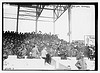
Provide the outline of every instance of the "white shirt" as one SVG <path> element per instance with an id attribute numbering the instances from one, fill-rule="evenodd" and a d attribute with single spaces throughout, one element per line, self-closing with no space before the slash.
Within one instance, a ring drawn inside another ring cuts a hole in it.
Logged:
<path id="1" fill-rule="evenodd" d="M 41 56 L 44 57 L 46 57 L 47 52 L 44 48 L 41 52 Z"/>

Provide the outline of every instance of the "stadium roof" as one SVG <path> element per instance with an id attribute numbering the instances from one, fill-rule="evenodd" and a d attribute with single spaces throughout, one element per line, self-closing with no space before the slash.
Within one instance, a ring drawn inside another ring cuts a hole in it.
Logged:
<path id="1" fill-rule="evenodd" d="M 38 20 L 38 18 L 52 18 L 54 22 L 70 7 L 69 3 L 68 5 L 62 4 L 42 4 L 36 3 L 38 4 L 30 3 L 32 4 L 28 3 L 30 4 L 26 3 L 6 3 L 4 4 L 9 4 L 11 6 L 18 6 L 18 16 L 23 16 L 36 17 L 36 20 L 30 19 L 20 19 L 23 20 L 30 20 L 37 21 L 35 20 L 42 21 L 46 21 L 44 20 Z M 43 11 L 44 10 L 52 10 L 54 14 L 54 16 L 53 17 L 47 16 L 41 16 L 41 14 Z M 24 12 L 33 13 L 36 15 L 27 14 L 29 15 L 25 14 L 19 14 L 19 12 Z M 19 9 L 22 7 L 27 8 L 27 10 L 23 10 Z M 33 9 L 35 10 L 32 10 Z M 6 16 L 6 18 L 7 18 L 7 17 Z M 48 20 L 48 22 L 49 22 L 49 21 Z"/>
<path id="2" fill-rule="evenodd" d="M 70 12 L 71 4 L 64 4 L 60 3 L 62 4 L 58 3 L 57 4 L 51 3 L 52 4 L 46 3 L 4 3 L 2 4 L 7 4 L 11 6 L 16 6 L 17 8 L 17 18 L 7 17 L 2 17 L 4 18 L 13 19 L 17 19 L 16 33 L 17 31 L 18 33 L 18 22 L 19 18 L 21 20 L 29 20 L 36 21 L 35 30 L 36 34 L 37 32 L 37 21 L 41 21 L 46 22 L 44 21 L 49 22 L 53 22 L 54 24 L 54 25 L 53 29 L 54 27 L 53 31 L 55 35 L 55 21 L 59 18 L 60 18 L 63 13 L 68 9 L 69 25 L 70 25 Z M 41 16 L 41 14 L 43 11 L 44 10 L 51 10 L 53 12 L 53 16 L 49 17 L 51 16 Z M 54 19 L 51 21 L 43 20 L 39 20 L 39 18 L 47 18 Z M 31 17 L 35 17 L 35 19 L 31 18 L 32 19 L 28 18 L 30 19 L 26 18 L 28 19 L 24 18 L 20 18 L 19 16 L 24 17 L 22 16 L 26 17 L 25 16 Z M 28 12 L 28 14 L 20 14 L 20 12 L 26 12 L 24 13 Z M 25 10 L 21 8 L 27 8 Z M 70 26 L 68 27 L 70 28 Z M 70 29 L 68 30 L 70 31 Z M 31 14 L 32 13 L 34 14 Z"/>

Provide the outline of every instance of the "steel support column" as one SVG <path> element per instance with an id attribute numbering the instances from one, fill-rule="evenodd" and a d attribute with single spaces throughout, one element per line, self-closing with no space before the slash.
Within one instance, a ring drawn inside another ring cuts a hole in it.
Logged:
<path id="1" fill-rule="evenodd" d="M 69 39 L 69 43 L 71 43 L 71 5 L 69 5 L 68 10 L 68 20 L 69 32 L 68 31 Z"/>
<path id="2" fill-rule="evenodd" d="M 17 23 L 16 28 L 16 32 L 18 32 L 18 26 L 19 16 L 19 12 L 20 6 L 18 4 L 17 15 Z"/>
<path id="3" fill-rule="evenodd" d="M 36 34 L 37 32 L 37 16 L 38 18 L 37 13 L 37 7 L 36 10 L 36 19 L 35 30 Z"/>
<path id="4" fill-rule="evenodd" d="M 55 35 L 55 4 L 53 7 L 54 10 L 53 11 L 53 32 Z"/>
<path id="5" fill-rule="evenodd" d="M 36 20 L 35 31 L 37 34 L 37 18 Z"/>

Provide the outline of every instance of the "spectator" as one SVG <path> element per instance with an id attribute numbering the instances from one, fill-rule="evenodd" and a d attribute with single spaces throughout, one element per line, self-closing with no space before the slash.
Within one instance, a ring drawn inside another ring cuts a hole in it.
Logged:
<path id="1" fill-rule="evenodd" d="M 81 55 L 80 59 L 79 59 L 75 65 L 79 70 L 87 70 L 87 65 L 84 59 L 84 55 Z"/>
<path id="2" fill-rule="evenodd" d="M 37 46 L 34 46 L 32 50 L 32 57 L 34 58 L 38 58 L 39 54 L 39 52 Z"/>
<path id="3" fill-rule="evenodd" d="M 41 52 L 41 56 L 44 60 L 46 57 L 47 52 L 46 49 L 48 48 L 45 47 Z"/>
<path id="4" fill-rule="evenodd" d="M 51 64 L 51 56 L 48 52 L 46 55 L 45 63 Z"/>
<path id="5" fill-rule="evenodd" d="M 82 54 L 83 56 L 83 52 L 80 51 L 76 57 L 77 60 L 79 60 L 81 56 Z"/>
<path id="6" fill-rule="evenodd" d="M 41 52 L 41 56 L 45 61 L 46 64 L 46 57 L 47 53 L 46 49 L 48 48 L 45 47 Z"/>

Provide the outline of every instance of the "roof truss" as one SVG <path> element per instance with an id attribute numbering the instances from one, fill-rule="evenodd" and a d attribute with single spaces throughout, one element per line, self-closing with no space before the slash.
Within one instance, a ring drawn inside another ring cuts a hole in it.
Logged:
<path id="1" fill-rule="evenodd" d="M 27 9 L 28 10 L 21 10 L 20 8 L 19 12 L 19 16 L 30 16 L 28 17 L 32 16 L 30 17 L 36 17 L 37 21 L 39 17 L 40 18 L 53 18 L 53 17 L 48 16 L 50 17 L 46 16 L 41 16 L 41 14 L 43 11 L 44 10 L 53 10 L 54 11 L 54 21 L 55 21 L 59 18 L 60 18 L 61 15 L 67 10 L 70 5 L 67 5 L 63 4 L 65 5 L 61 4 L 53 4 L 49 5 L 39 4 L 10 4 L 9 2 L 10 5 L 15 6 L 23 7 L 26 8 L 24 7 L 29 8 L 33 8 L 37 10 L 33 11 L 31 9 L 31 11 Z M 20 12 L 30 13 L 27 15 L 25 14 L 20 14 Z M 30 14 L 31 13 L 35 13 L 35 15 Z M 50 8 L 46 7 L 49 6 L 50 6 Z"/>

